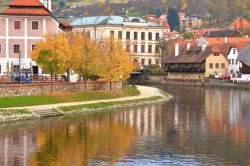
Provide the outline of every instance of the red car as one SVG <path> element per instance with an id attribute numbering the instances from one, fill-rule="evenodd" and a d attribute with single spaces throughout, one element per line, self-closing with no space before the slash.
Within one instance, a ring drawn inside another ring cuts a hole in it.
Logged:
<path id="1" fill-rule="evenodd" d="M 219 76 L 219 79 L 224 80 L 231 79 L 231 75 L 226 74 L 222 74 L 224 75 Z"/>

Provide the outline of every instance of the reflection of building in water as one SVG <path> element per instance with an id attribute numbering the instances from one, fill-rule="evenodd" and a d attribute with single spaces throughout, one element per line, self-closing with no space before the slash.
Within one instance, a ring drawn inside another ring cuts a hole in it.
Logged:
<path id="1" fill-rule="evenodd" d="M 242 103 L 241 105 L 242 98 L 240 94 L 241 94 L 243 93 L 238 91 L 232 90 L 230 90 L 228 98 L 229 98 L 228 108 L 229 112 L 229 121 L 231 125 L 238 123 L 242 115 Z"/>
<path id="2" fill-rule="evenodd" d="M 222 134 L 226 132 L 230 133 L 234 141 L 241 141 L 245 140 L 245 131 L 243 127 L 241 126 L 240 121 L 242 117 L 242 91 L 232 90 L 211 90 L 207 89 L 205 92 L 205 111 L 207 122 L 207 128 L 209 133 L 212 134 Z"/>
<path id="3" fill-rule="evenodd" d="M 31 134 L 23 133 L 22 135 L 18 135 L 18 134 L 15 135 L 10 137 L 6 135 L 6 136 L 0 138 L 0 165 L 3 166 L 27 166 L 28 164 L 28 158 L 29 154 L 35 151 L 36 147 L 36 140 Z"/>
<path id="4" fill-rule="evenodd" d="M 125 124 L 127 124 L 132 127 L 137 129 L 137 131 L 138 135 L 142 136 L 146 136 L 156 134 L 158 135 L 162 133 L 161 131 L 162 129 L 161 123 L 160 121 L 162 120 L 161 116 L 160 105 L 149 105 L 140 107 L 136 108 L 133 108 L 127 111 L 116 113 L 118 114 L 114 114 L 114 118 L 117 120 L 123 119 Z"/>

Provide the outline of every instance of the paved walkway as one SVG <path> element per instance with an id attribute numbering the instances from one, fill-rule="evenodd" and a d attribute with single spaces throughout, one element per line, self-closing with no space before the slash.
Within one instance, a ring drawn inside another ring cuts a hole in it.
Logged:
<path id="1" fill-rule="evenodd" d="M 103 102 L 107 102 L 122 101 L 133 100 L 147 98 L 156 96 L 160 96 L 164 97 L 163 95 L 158 88 L 143 86 L 137 86 L 138 90 L 140 91 L 140 95 L 136 96 L 132 96 L 119 98 L 112 99 L 98 100 L 90 101 L 78 102 L 62 103 L 46 105 L 31 106 L 21 107 L 14 107 L 9 109 L 19 109 L 36 110 L 40 110 L 55 109 L 59 107 L 69 106 L 73 106 L 80 105 L 98 103 Z"/>

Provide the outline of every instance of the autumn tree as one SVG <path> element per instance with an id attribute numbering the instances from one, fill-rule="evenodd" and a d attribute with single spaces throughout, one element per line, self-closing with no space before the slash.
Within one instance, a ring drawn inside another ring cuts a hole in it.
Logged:
<path id="1" fill-rule="evenodd" d="M 92 40 L 84 33 L 77 33 L 76 35 L 75 33 L 74 46 L 72 47 L 72 51 L 74 55 L 74 63 L 72 67 L 72 68 L 74 71 L 76 73 L 86 81 L 91 75 L 98 75 L 97 70 L 97 66 L 99 63 L 100 58 L 99 53 L 97 49 L 97 44 Z"/>
<path id="2" fill-rule="evenodd" d="M 31 58 L 41 67 L 43 71 L 51 75 L 51 83 L 52 81 L 53 75 L 64 74 L 67 67 L 67 65 L 65 62 L 65 58 L 69 53 L 69 47 L 67 39 L 65 38 L 63 34 L 58 34 L 60 35 L 48 35 L 45 40 L 38 43 L 35 48 L 30 54 Z"/>
<path id="3" fill-rule="evenodd" d="M 123 81 L 129 78 L 131 73 L 133 69 L 133 66 L 131 56 L 124 48 L 122 42 L 117 40 L 113 38 L 112 39 L 108 38 L 106 39 L 102 39 L 98 44 L 98 48 L 101 53 L 101 62 L 99 63 L 98 72 L 97 72 L 101 79 L 101 80 L 110 81 Z"/>

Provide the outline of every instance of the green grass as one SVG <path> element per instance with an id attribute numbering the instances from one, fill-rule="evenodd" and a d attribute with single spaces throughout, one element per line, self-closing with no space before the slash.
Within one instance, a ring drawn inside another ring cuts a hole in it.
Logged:
<path id="1" fill-rule="evenodd" d="M 31 112 L 27 110 L 22 109 L 18 110 L 9 110 L 5 109 L 7 110 L 1 109 L 0 110 L 0 115 L 5 116 L 15 115 L 20 114 L 18 115 L 23 114 L 31 114 Z"/>
<path id="2" fill-rule="evenodd" d="M 117 105 L 122 105 L 133 104 L 137 104 L 143 102 L 153 101 L 157 101 L 163 99 L 161 96 L 154 96 L 156 97 L 152 97 L 143 99 L 131 100 L 123 101 L 109 102 L 105 102 L 90 104 L 81 105 L 73 106 L 60 107 L 59 109 L 64 112 L 72 111 L 73 110 L 88 109 L 92 109 L 105 108 Z"/>
<path id="3" fill-rule="evenodd" d="M 122 97 L 139 95 L 140 93 L 137 89 L 136 87 L 129 86 L 125 86 L 123 90 L 122 91 L 112 92 L 103 92 L 105 91 L 91 92 L 71 93 L 61 93 L 48 95 L 30 96 L 24 96 L 6 97 L 0 98 L 0 108 L 18 107 L 29 106 L 39 105 L 52 104 L 68 102 L 76 102 L 87 101 L 105 99 L 109 99 Z"/>

